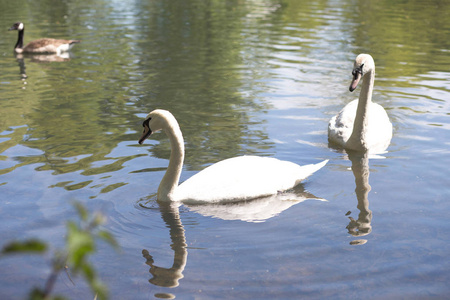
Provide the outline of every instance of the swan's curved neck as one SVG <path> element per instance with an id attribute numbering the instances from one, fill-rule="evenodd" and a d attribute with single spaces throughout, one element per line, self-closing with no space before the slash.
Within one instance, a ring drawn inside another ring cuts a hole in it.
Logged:
<path id="1" fill-rule="evenodd" d="M 372 93 L 374 84 L 375 76 L 375 71 L 373 68 L 370 72 L 364 75 L 363 80 L 361 91 L 359 97 L 358 105 L 356 114 L 352 133 L 347 143 L 347 147 L 354 150 L 367 150 L 366 135 L 368 124 L 368 114 L 369 108 L 372 102 Z"/>
<path id="2" fill-rule="evenodd" d="M 168 167 L 158 189 L 158 200 L 163 201 L 171 201 L 174 192 L 178 185 L 181 173 L 184 160 L 184 140 L 180 129 L 177 123 L 172 125 L 172 126 L 164 130 L 168 136 L 170 141 L 171 147 L 171 153 Z"/>

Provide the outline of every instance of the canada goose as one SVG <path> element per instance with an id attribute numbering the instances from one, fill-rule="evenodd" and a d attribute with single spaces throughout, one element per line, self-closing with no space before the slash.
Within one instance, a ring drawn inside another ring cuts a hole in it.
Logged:
<path id="1" fill-rule="evenodd" d="M 58 54 L 69 51 L 75 43 L 79 43 L 81 40 L 67 40 L 47 38 L 38 39 L 33 41 L 29 43 L 23 48 L 24 29 L 25 30 L 23 22 L 16 22 L 8 31 L 14 30 L 18 30 L 18 39 L 13 51 L 17 53 L 33 53 L 37 54 L 42 53 L 54 53 Z"/>
<path id="2" fill-rule="evenodd" d="M 255 156 L 240 156 L 223 160 L 210 166 L 178 185 L 184 159 L 184 140 L 178 122 L 169 111 L 158 109 L 149 113 L 143 123 L 144 131 L 142 137 L 138 140 L 141 145 L 153 132 L 162 131 L 168 136 L 171 144 L 171 153 L 168 168 L 158 188 L 157 200 L 165 201 L 210 202 L 208 203 L 227 202 L 253 199 L 277 194 L 281 191 L 286 191 L 296 186 L 303 180 L 324 166 L 328 160 L 315 164 L 301 166 L 288 161 L 282 161 L 275 158 Z"/>

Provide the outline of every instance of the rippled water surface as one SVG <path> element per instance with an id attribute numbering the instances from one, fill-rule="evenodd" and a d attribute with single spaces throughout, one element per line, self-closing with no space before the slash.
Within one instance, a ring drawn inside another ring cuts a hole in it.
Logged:
<path id="1" fill-rule="evenodd" d="M 52 249 L 63 247 L 67 219 L 77 219 L 71 202 L 79 201 L 93 211 L 101 210 L 109 217 L 105 228 L 114 234 L 122 249 L 119 253 L 102 243 L 92 261 L 109 290 L 112 299 L 148 299 L 173 297 L 187 299 L 444 299 L 450 293 L 450 199 L 450 7 L 447 1 L 199 1 L 27 1 L 0 2 L 0 247 L 12 240 L 39 237 L 52 245 Z M 230 205 L 178 206 L 158 204 L 154 196 L 168 164 L 170 149 L 166 135 L 155 134 L 141 146 L 137 144 L 145 115 L 156 107 L 170 110 L 178 119 L 186 141 L 186 157 L 182 181 L 220 159 L 247 154 L 271 156 L 303 164 L 329 159 L 328 165 L 303 182 L 294 192 L 306 200 L 279 204 L 261 200 Z M 328 120 L 361 91 L 349 92 L 353 59 L 360 53 L 371 53 L 376 63 L 374 100 L 386 109 L 395 130 L 388 152 L 378 157 L 361 156 L 328 147 L 327 130 Z M 0 257 L 0 299 L 23 299 L 32 286 L 43 286 L 50 271 L 50 256 L 26 256 Z M 25 42 L 42 37 L 81 39 L 68 57 L 47 56 L 15 57 L 12 50 L 18 33 L 6 30 L 19 19 L 26 24 Z M 58 279 L 55 292 L 77 300 L 94 298 L 81 277 L 74 277 L 75 286 L 64 273 Z"/>

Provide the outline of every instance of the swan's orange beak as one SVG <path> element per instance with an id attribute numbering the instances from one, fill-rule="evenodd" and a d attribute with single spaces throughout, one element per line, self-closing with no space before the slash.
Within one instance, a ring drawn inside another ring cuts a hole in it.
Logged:
<path id="1" fill-rule="evenodd" d="M 140 143 L 138 144 L 142 144 L 152 133 L 152 132 L 148 125 L 146 124 L 144 124 L 144 130 L 142 135 L 138 142 Z"/>
<path id="2" fill-rule="evenodd" d="M 359 72 L 353 72 L 353 79 L 349 87 L 349 91 L 352 92 L 355 90 L 362 76 L 363 75 Z"/>

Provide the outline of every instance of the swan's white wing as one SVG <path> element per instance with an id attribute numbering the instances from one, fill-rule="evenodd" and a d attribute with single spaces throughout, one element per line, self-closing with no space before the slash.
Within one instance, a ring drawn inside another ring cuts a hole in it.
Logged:
<path id="1" fill-rule="evenodd" d="M 173 198 L 174 200 L 212 202 L 232 201 L 252 199 L 276 194 L 280 191 L 289 189 L 300 183 L 304 179 L 325 165 L 327 161 L 314 165 L 300 166 L 291 162 L 278 160 L 274 158 L 253 156 L 242 156 L 224 160 L 208 167 L 181 184 L 175 191 Z"/>
<path id="2" fill-rule="evenodd" d="M 392 138 L 392 125 L 386 112 L 384 108 L 380 105 L 376 103 L 372 103 L 371 105 L 369 117 L 369 123 L 367 131 L 366 140 L 369 147 L 369 153 L 374 154 L 378 153 L 383 153 L 388 147 Z"/>
<path id="3" fill-rule="evenodd" d="M 350 138 L 353 130 L 353 126 L 356 114 L 358 103 L 358 99 L 356 99 L 347 104 L 339 113 L 330 120 L 328 127 L 328 134 L 329 140 L 345 148 L 346 141 Z"/>

